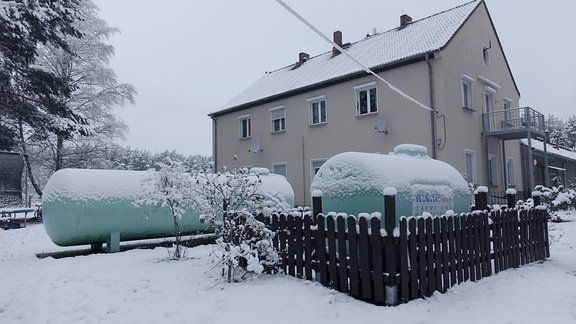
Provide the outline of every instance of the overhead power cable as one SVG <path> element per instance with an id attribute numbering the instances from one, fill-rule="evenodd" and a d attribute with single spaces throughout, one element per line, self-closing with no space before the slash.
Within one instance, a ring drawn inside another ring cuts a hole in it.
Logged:
<path id="1" fill-rule="evenodd" d="M 312 30 L 318 35 L 337 49 L 365 71 L 370 74 L 371 74 L 386 85 L 392 90 L 396 92 L 406 99 L 414 103 L 420 107 L 426 110 L 430 111 L 434 111 L 433 109 L 424 104 L 412 97 L 407 94 L 392 84 L 384 79 L 373 71 L 368 67 L 359 61 L 328 37 L 290 7 L 282 0 L 276 0 L 276 2 L 282 6 L 299 20 Z"/>

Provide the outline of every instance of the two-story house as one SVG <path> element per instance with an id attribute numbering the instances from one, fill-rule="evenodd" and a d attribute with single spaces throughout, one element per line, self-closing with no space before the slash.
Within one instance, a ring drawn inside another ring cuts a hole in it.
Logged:
<path id="1" fill-rule="evenodd" d="M 315 56 L 300 52 L 297 62 L 266 74 L 210 116 L 213 121 L 213 155 L 216 169 L 232 165 L 236 155 L 236 166 L 257 166 L 270 168 L 271 172 L 285 175 L 294 188 L 296 204 L 310 204 L 309 187 L 316 172 L 328 158 L 345 151 L 389 153 L 397 144 L 412 143 L 426 146 L 431 157 L 447 162 L 459 170 L 468 181 L 477 185 L 488 185 L 492 191 L 503 191 L 510 187 L 523 188 L 519 138 L 544 136 L 543 116 L 530 108 L 518 108 L 520 95 L 485 2 L 476 0 L 419 20 L 402 14 L 399 27 L 384 32 L 368 35 L 363 39 L 349 43 L 343 41 L 344 35 L 338 31 L 334 33 L 334 42 L 393 86 L 389 86 L 364 70 L 336 48 Z M 431 109 L 425 109 L 397 91 L 395 87 Z"/>

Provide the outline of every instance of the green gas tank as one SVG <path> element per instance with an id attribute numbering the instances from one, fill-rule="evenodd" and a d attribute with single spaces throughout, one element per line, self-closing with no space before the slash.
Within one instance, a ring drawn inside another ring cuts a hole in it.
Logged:
<path id="1" fill-rule="evenodd" d="M 174 227 L 172 215 L 169 209 L 145 204 L 138 207 L 134 204 L 144 193 L 144 181 L 151 176 L 149 171 L 103 170 L 90 169 L 63 169 L 54 173 L 45 186 L 42 203 L 43 209 L 43 221 L 47 234 L 54 243 L 61 246 L 106 243 L 112 233 L 119 233 L 119 240 L 124 241 L 167 237 L 173 236 Z M 192 210 L 187 210 L 179 221 L 179 226 L 183 236 L 208 229 L 207 225 L 200 223 L 199 213 Z"/>
<path id="2" fill-rule="evenodd" d="M 450 210 L 456 213 L 468 212 L 471 204 L 471 194 L 468 184 L 460 173 L 452 166 L 444 162 L 430 158 L 427 154 L 427 147 L 411 144 L 403 144 L 395 147 L 392 153 L 387 154 L 352 152 L 347 152 L 336 155 L 326 161 L 317 173 L 311 185 L 311 193 L 316 196 L 322 195 L 322 213 L 335 212 L 356 215 L 363 213 L 383 212 L 384 206 L 384 188 L 396 188 L 396 213 L 397 219 L 403 216 L 417 216 L 427 213 L 434 215 L 441 215 Z"/>

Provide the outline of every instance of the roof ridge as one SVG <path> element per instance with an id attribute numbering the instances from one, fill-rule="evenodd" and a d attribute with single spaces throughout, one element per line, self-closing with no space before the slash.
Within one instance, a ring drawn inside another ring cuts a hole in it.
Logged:
<path id="1" fill-rule="evenodd" d="M 479 3 L 484 0 L 472 0 L 462 4 L 430 15 L 414 21 L 410 22 L 409 25 L 412 25 L 431 18 L 457 9 L 461 7 L 466 6 L 472 3 L 478 2 Z M 368 40 L 372 38 L 380 36 L 391 32 L 398 31 L 400 27 L 395 27 L 385 31 L 379 32 L 365 37 L 356 41 L 350 42 L 351 45 L 355 45 Z M 300 62 L 295 62 L 279 68 L 269 71 L 268 70 L 265 74 L 273 73 L 289 68 L 293 67 Z M 306 61 L 311 60 L 320 56 L 322 56 L 331 52 L 331 49 L 321 53 L 310 57 Z"/>
<path id="2" fill-rule="evenodd" d="M 367 66 L 372 69 L 411 60 L 420 55 L 440 50 L 449 42 L 462 25 L 484 0 L 471 0 L 458 6 L 435 13 L 410 23 L 402 28 L 398 27 L 368 36 L 354 42 L 346 42 L 346 51 L 354 55 L 360 54 L 359 58 Z M 317 85 L 353 75 L 361 71 L 356 65 L 342 59 L 324 60 L 327 55 L 331 55 L 331 49 L 307 58 L 305 62 L 298 61 L 276 69 L 268 71 L 255 82 L 223 105 L 220 111 L 213 114 L 218 114 L 236 109 L 241 109 L 250 103 L 261 102 L 276 99 L 283 94 L 288 94 L 300 89 Z M 425 39 L 421 39 L 422 35 L 431 35 Z"/>

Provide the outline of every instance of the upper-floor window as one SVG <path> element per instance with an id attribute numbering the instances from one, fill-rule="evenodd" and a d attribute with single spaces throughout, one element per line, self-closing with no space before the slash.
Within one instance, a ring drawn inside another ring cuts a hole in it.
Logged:
<path id="1" fill-rule="evenodd" d="M 239 117 L 238 116 L 239 124 L 239 137 L 242 138 L 248 138 L 252 136 L 252 120 L 251 115 L 244 115 Z"/>
<path id="2" fill-rule="evenodd" d="M 276 132 L 285 131 L 286 127 L 285 108 L 283 107 L 276 107 L 278 108 L 274 108 L 270 109 L 271 125 L 271 130 L 272 132 Z"/>
<path id="3" fill-rule="evenodd" d="M 485 87 L 484 90 L 484 103 L 485 113 L 489 113 L 494 111 L 494 95 L 497 91 L 494 89 L 489 87 Z"/>
<path id="4" fill-rule="evenodd" d="M 377 105 L 378 101 L 377 94 L 377 87 L 375 82 L 371 83 L 355 87 L 354 87 L 356 98 L 356 115 L 364 115 L 378 112 L 378 108 Z"/>
<path id="5" fill-rule="evenodd" d="M 489 87 L 485 87 L 483 96 L 484 98 L 484 105 L 485 113 L 487 113 L 487 120 L 488 124 L 484 125 L 490 128 L 488 129 L 490 130 L 495 130 L 496 128 L 496 116 L 493 114 L 494 110 L 494 95 L 497 91 Z"/>
<path id="6" fill-rule="evenodd" d="M 461 75 L 461 85 L 462 103 L 462 107 L 464 108 L 473 109 L 473 95 L 472 87 L 474 80 L 468 76 L 466 75 Z"/>
<path id="7" fill-rule="evenodd" d="M 309 115 L 309 125 L 315 125 L 322 124 L 327 122 L 327 108 L 325 95 L 320 97 L 317 97 L 306 100 L 308 101 Z"/>

